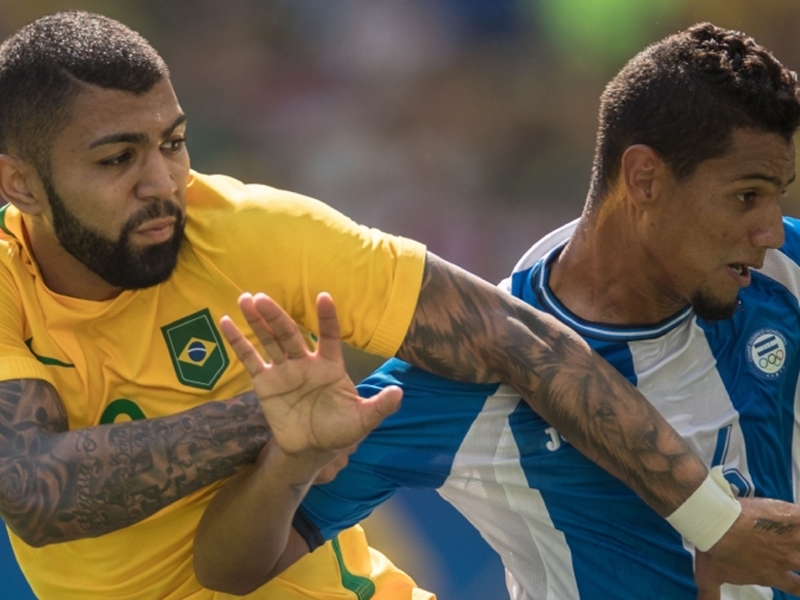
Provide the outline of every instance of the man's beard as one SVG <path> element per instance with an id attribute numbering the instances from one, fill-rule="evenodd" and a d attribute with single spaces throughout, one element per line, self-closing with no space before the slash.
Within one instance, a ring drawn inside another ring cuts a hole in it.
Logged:
<path id="1" fill-rule="evenodd" d="M 83 225 L 77 217 L 68 210 L 48 177 L 42 177 L 51 208 L 55 233 L 60 244 L 73 256 L 110 285 L 128 290 L 147 288 L 165 282 L 175 269 L 184 232 L 184 216 L 179 206 L 172 201 L 152 202 L 129 218 L 123 227 L 117 241 L 110 240 L 94 230 Z M 151 219 L 171 216 L 176 218 L 172 239 L 136 250 L 130 243 L 131 233 L 145 222 Z"/>
<path id="2" fill-rule="evenodd" d="M 703 290 L 697 290 L 691 298 L 691 304 L 696 315 L 701 319 L 708 321 L 716 321 L 725 320 L 731 318 L 734 314 L 738 305 L 738 297 L 732 301 L 725 303 L 713 298 Z"/>

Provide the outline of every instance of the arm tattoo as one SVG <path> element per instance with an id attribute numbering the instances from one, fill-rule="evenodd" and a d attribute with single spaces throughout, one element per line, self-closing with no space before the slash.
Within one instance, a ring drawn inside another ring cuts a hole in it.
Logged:
<path id="1" fill-rule="evenodd" d="M 247 393 L 225 402 L 210 402 L 182 413 L 155 419 L 117 423 L 69 431 L 65 409 L 54 387 L 41 380 L 26 379 L 0 382 L 0 514 L 8 525 L 29 544 L 35 546 L 101 535 L 139 522 L 171 503 L 207 485 L 230 475 L 254 460 L 270 436 L 255 394 Z"/>
<path id="2" fill-rule="evenodd" d="M 580 337 L 555 319 L 429 253 L 416 313 L 398 356 L 418 367 L 458 380 L 478 382 L 502 381 L 514 387 L 535 410 L 586 456 L 633 488 L 661 516 L 669 515 L 700 485 L 708 471 L 700 459 L 646 399 L 614 369 L 589 348 Z"/>

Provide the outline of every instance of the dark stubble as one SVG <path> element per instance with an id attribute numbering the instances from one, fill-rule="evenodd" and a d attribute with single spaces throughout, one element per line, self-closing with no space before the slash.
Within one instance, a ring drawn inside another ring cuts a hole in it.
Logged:
<path id="1" fill-rule="evenodd" d="M 711 297 L 711 295 L 703 290 L 697 290 L 691 299 L 691 303 L 694 311 L 699 318 L 708 321 L 716 321 L 725 320 L 731 318 L 734 314 L 738 305 L 738 298 L 731 302 L 724 303 Z"/>
<path id="2" fill-rule="evenodd" d="M 185 222 L 183 212 L 177 204 L 171 201 L 153 201 L 129 218 L 122 228 L 118 240 L 113 241 L 81 223 L 79 219 L 69 211 L 48 177 L 42 177 L 51 208 L 55 233 L 60 244 L 74 257 L 112 286 L 128 290 L 148 288 L 166 281 L 175 269 L 181 244 L 183 239 Z M 166 242 L 136 249 L 130 242 L 131 233 L 146 221 L 156 218 L 169 216 L 176 218 L 173 237 Z"/>

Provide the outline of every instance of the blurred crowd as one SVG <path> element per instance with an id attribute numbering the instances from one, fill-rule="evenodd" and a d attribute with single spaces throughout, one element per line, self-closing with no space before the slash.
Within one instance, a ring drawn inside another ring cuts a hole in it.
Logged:
<path id="1" fill-rule="evenodd" d="M 140 30 L 167 59 L 182 103 L 190 118 L 189 141 L 195 167 L 290 189 L 318 197 L 364 223 L 423 240 L 435 252 L 493 281 L 501 279 L 534 238 L 578 214 L 586 194 L 593 149 L 598 97 L 604 85 L 625 60 L 649 42 L 701 19 L 745 30 L 795 68 L 800 67 L 800 5 L 779 0 L 756 2 L 741 0 L 509 0 L 93 0 L 0 1 L 0 35 L 45 12 L 71 7 L 101 11 Z"/>

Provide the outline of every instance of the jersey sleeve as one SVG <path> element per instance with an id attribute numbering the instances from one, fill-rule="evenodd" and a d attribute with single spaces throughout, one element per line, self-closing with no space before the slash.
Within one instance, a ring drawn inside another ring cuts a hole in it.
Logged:
<path id="1" fill-rule="evenodd" d="M 297 322 L 311 331 L 317 332 L 316 297 L 321 292 L 329 292 L 335 302 L 344 340 L 352 345 L 380 355 L 391 356 L 397 351 L 411 323 L 421 286 L 425 260 L 425 247 L 419 243 L 357 224 L 325 204 L 304 196 L 259 185 L 246 185 L 225 177 L 196 175 L 190 190 L 192 220 L 187 220 L 187 234 L 196 250 L 210 265 L 242 291 L 267 293 L 282 305 Z"/>
<path id="2" fill-rule="evenodd" d="M 389 417 L 362 442 L 345 467 L 331 483 L 312 487 L 299 509 L 307 525 L 314 525 L 303 534 L 309 544 L 316 543 L 312 534 L 314 526 L 324 539 L 330 539 L 338 533 L 369 516 L 376 507 L 390 498 L 398 488 L 435 489 L 441 487 L 450 474 L 452 465 L 464 439 L 488 397 L 498 389 L 499 384 L 472 384 L 452 381 L 415 368 L 400 360 L 392 359 L 358 386 L 359 395 L 369 398 L 388 385 L 400 386 L 404 393 L 400 411 Z"/>
<path id="3" fill-rule="evenodd" d="M 41 379 L 54 384 L 44 365 L 37 360 L 30 349 L 26 344 L 23 310 L 16 283 L 12 275 L 4 265 L 0 265 L 0 381 L 5 381 L 17 379 Z"/>

